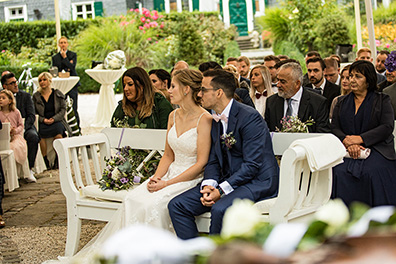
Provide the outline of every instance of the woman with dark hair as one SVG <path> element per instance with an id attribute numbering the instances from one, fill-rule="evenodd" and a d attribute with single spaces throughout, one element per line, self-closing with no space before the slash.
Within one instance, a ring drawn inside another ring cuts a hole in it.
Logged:
<path id="1" fill-rule="evenodd" d="M 135 67 L 127 70 L 122 77 L 122 81 L 124 92 L 123 98 L 119 103 L 113 114 L 111 122 L 111 127 L 133 127 L 159 129 L 167 129 L 168 115 L 173 109 L 171 105 L 162 94 L 156 91 L 146 71 L 140 67 Z"/>
<path id="2" fill-rule="evenodd" d="M 350 65 L 346 65 L 341 71 L 340 75 L 341 95 L 338 96 L 334 98 L 331 105 L 329 114 L 329 118 L 332 119 L 334 108 L 340 98 L 341 97 L 346 95 L 350 93 L 351 91 L 349 76 L 349 71 Z"/>
<path id="3" fill-rule="evenodd" d="M 171 76 L 166 70 L 162 69 L 154 69 L 149 71 L 149 76 L 152 82 L 154 87 L 159 91 L 163 93 L 163 94 L 169 102 L 170 100 L 170 96 L 168 90 L 170 88 L 171 80 Z"/>
<path id="4" fill-rule="evenodd" d="M 363 202 L 370 206 L 391 205 L 396 205 L 396 158 L 393 135 L 394 123 L 394 115 L 389 96 L 381 93 L 377 92 L 377 77 L 373 64 L 367 61 L 360 60 L 353 63 L 349 68 L 351 93 L 341 98 L 335 107 L 331 127 L 333 132 L 343 143 L 350 157 L 345 157 L 343 163 L 333 168 L 333 187 L 332 198 L 340 198 L 348 205 L 355 201 Z"/>

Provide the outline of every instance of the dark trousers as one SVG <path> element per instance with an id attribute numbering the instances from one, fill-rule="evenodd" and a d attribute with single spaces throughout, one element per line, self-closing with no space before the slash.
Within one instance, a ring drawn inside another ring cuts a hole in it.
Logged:
<path id="1" fill-rule="evenodd" d="M 72 106 L 74 111 L 78 126 L 80 127 L 80 122 L 79 115 L 77 110 L 78 106 L 78 88 L 79 84 L 78 84 L 70 90 L 66 95 L 67 96 L 69 96 L 73 101 L 73 102 Z"/>
<path id="2" fill-rule="evenodd" d="M 24 136 L 24 137 L 27 142 L 28 154 L 29 167 L 30 169 L 34 167 L 35 160 L 37 155 L 40 138 L 37 131 L 35 127 L 34 126 L 25 131 Z"/>
<path id="3" fill-rule="evenodd" d="M 182 239 L 190 239 L 198 236 L 198 230 L 195 221 L 195 216 L 198 216 L 206 212 L 211 212 L 211 217 L 210 234 L 219 234 L 221 230 L 223 217 L 227 208 L 232 205 L 233 200 L 237 198 L 244 199 L 255 200 L 250 190 L 244 186 L 239 187 L 219 200 L 211 207 L 203 206 L 200 200 L 201 195 L 200 190 L 200 185 L 197 186 L 185 192 L 174 198 L 169 202 L 168 207 L 173 226 L 178 237 Z"/>
<path id="4" fill-rule="evenodd" d="M 2 203 L 2 199 L 4 196 L 4 183 L 5 185 L 4 176 L 1 168 L 0 171 L 0 215 L 3 215 Z M 0 165 L 1 167 L 1 163 Z"/>

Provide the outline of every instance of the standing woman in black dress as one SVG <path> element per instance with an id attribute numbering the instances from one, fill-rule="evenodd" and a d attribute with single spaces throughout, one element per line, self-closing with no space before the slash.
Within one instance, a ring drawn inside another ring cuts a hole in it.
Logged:
<path id="1" fill-rule="evenodd" d="M 344 158 L 344 163 L 333 168 L 333 187 L 332 198 L 340 198 L 348 205 L 355 201 L 362 202 L 372 207 L 382 205 L 396 205 L 396 158 L 393 133 L 394 125 L 394 115 L 390 97 L 377 91 L 377 76 L 373 64 L 366 61 L 356 61 L 349 68 L 351 93 L 339 99 L 335 107 L 331 126 L 333 134 L 341 140 L 351 158 Z M 361 152 L 367 148 L 372 151 L 366 159 L 359 159 Z"/>

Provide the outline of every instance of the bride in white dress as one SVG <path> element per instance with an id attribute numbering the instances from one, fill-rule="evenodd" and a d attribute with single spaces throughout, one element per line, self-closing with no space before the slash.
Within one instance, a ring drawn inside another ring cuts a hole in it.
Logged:
<path id="1" fill-rule="evenodd" d="M 174 73 L 169 91 L 172 104 L 181 106 L 169 115 L 168 124 L 167 140 L 164 154 L 154 175 L 137 188 L 129 192 L 122 205 L 102 231 L 71 259 L 62 259 L 70 263 L 91 263 L 93 255 L 98 253 L 105 240 L 121 228 L 138 223 L 145 224 L 173 231 L 167 207 L 170 200 L 185 191 L 197 185 L 202 179 L 202 174 L 208 159 L 211 144 L 210 135 L 212 116 L 200 106 L 198 96 L 201 86 L 202 74 L 197 70 L 184 69 Z"/>

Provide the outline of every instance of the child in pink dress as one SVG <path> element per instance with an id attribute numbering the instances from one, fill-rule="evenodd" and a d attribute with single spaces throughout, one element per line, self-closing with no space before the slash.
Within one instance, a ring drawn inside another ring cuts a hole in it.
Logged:
<path id="1" fill-rule="evenodd" d="M 27 158 L 27 145 L 25 140 L 23 136 L 24 128 L 23 120 L 19 111 L 16 107 L 15 99 L 11 91 L 5 89 L 0 91 L 0 119 L 2 123 L 9 122 L 11 126 L 10 133 L 11 136 L 10 147 L 14 152 L 16 162 L 22 165 L 26 162 Z M 37 180 L 32 178 L 31 177 L 30 173 L 24 177 L 30 182 Z"/>

